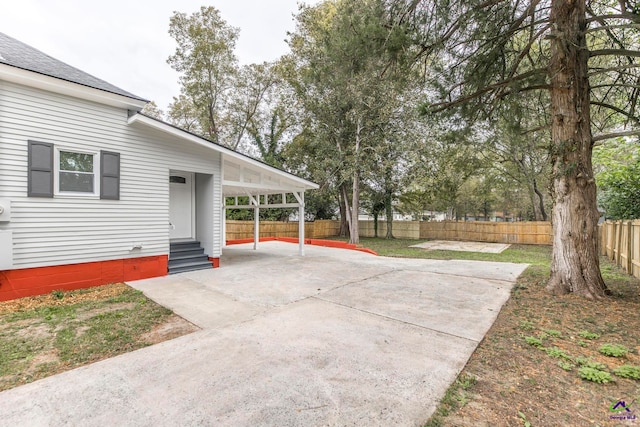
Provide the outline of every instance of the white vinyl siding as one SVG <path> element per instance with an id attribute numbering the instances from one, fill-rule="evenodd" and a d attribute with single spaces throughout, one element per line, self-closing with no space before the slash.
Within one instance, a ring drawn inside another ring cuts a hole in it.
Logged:
<path id="1" fill-rule="evenodd" d="M 128 111 L 0 81 L 0 198 L 12 200 L 12 217 L 10 222 L 0 223 L 0 230 L 12 230 L 14 269 L 169 254 L 169 169 L 214 175 L 213 203 L 221 207 L 221 155 L 217 152 L 169 137 L 165 134 L 137 125 L 127 125 Z M 97 198 L 80 198 L 56 194 L 54 198 L 27 197 L 27 140 L 41 141 L 54 144 L 56 148 L 80 152 L 97 153 L 104 149 L 120 154 L 120 200 L 101 200 Z M 212 257 L 220 256 L 220 209 L 214 209 L 214 241 Z M 142 249 L 131 250 L 134 243 L 142 243 Z"/>

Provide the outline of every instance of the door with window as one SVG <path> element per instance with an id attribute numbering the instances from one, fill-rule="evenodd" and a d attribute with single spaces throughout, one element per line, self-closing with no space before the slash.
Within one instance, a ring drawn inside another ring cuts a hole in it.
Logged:
<path id="1" fill-rule="evenodd" d="M 193 174 L 186 173 L 170 172 L 170 239 L 189 239 L 193 237 Z"/>

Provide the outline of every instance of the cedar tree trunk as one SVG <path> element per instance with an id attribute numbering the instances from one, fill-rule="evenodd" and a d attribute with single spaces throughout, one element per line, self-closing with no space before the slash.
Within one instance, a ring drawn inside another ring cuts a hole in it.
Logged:
<path id="1" fill-rule="evenodd" d="M 552 0 L 550 18 L 554 29 L 551 35 L 551 57 L 549 68 L 551 87 L 552 150 L 553 174 L 552 190 L 554 201 L 552 218 L 553 228 L 553 248 L 550 278 L 546 289 L 557 294 L 573 293 L 589 298 L 603 298 L 606 288 L 599 269 L 599 256 L 597 248 L 597 223 L 599 217 L 596 202 L 596 188 L 592 167 L 592 153 L 593 141 L 590 126 L 590 91 L 587 73 L 589 52 L 586 46 L 585 31 L 587 26 L 585 0 Z"/>

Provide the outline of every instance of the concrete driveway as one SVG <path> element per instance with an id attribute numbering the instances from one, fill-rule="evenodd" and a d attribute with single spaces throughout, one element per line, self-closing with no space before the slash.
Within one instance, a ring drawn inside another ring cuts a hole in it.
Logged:
<path id="1" fill-rule="evenodd" d="M 129 283 L 204 329 L 198 332 L 45 379 L 0 393 L 0 426 L 32 425 L 225 426 L 422 426 L 495 319 L 514 282 L 527 265 L 489 262 L 419 260 L 388 258 L 347 250 L 307 246 L 304 259 L 297 256 L 297 245 L 280 242 L 266 242 L 254 253 L 247 244 L 226 248 L 220 269 L 187 273 Z"/>

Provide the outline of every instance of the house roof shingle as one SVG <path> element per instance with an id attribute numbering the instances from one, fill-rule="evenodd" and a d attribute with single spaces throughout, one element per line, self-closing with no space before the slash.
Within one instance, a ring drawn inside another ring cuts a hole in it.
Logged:
<path id="1" fill-rule="evenodd" d="M 0 31 L 0 63 L 78 84 L 134 99 L 142 101 L 147 101 L 147 100 L 128 92 L 54 58 L 36 49 L 5 34 Z"/>

